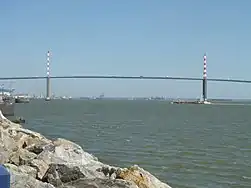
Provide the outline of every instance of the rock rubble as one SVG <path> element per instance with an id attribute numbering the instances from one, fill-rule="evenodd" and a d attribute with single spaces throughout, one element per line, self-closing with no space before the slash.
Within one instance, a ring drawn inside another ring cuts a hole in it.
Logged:
<path id="1" fill-rule="evenodd" d="M 78 145 L 70 141 L 60 138 L 54 140 L 50 140 L 38 133 L 24 128 L 20 125 L 12 122 L 5 118 L 0 111 L 0 164 L 3 164 L 9 171 L 11 175 L 11 188 L 94 188 L 170 188 L 170 186 L 162 182 L 145 170 L 135 165 L 128 168 L 121 168 L 108 165 L 101 162 L 94 156 L 86 152 Z"/>

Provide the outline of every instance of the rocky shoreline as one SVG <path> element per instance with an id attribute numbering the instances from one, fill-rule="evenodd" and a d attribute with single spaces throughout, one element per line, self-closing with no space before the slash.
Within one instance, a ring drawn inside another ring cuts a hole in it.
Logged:
<path id="1" fill-rule="evenodd" d="M 9 171 L 11 175 L 11 188 L 171 188 L 170 186 L 162 182 L 145 170 L 136 165 L 126 168 L 115 167 L 102 163 L 94 156 L 86 152 L 78 145 L 70 141 L 60 138 L 54 140 L 50 140 L 38 133 L 24 128 L 20 125 L 12 122 L 3 116 L 0 110 L 0 164 L 3 164 Z"/>

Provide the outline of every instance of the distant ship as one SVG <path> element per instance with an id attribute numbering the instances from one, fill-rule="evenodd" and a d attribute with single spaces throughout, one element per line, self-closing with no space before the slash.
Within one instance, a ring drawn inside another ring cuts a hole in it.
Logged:
<path id="1" fill-rule="evenodd" d="M 71 100 L 73 98 L 71 96 L 67 97 L 68 96 L 63 96 L 61 97 L 60 98 L 60 99 L 65 100 Z"/>
<path id="2" fill-rule="evenodd" d="M 15 98 L 15 103 L 29 103 L 30 101 L 29 97 L 27 96 L 29 95 L 17 95 L 13 98 Z"/>
<path id="3" fill-rule="evenodd" d="M 29 103 L 30 102 L 29 98 L 15 98 L 15 103 Z"/>
<path id="4" fill-rule="evenodd" d="M 51 101 L 51 98 L 50 97 L 46 97 L 45 100 L 46 101 Z"/>
<path id="5" fill-rule="evenodd" d="M 100 100 L 104 99 L 105 96 L 103 92 L 100 96 L 99 94 L 99 97 L 94 97 L 95 100 Z"/>

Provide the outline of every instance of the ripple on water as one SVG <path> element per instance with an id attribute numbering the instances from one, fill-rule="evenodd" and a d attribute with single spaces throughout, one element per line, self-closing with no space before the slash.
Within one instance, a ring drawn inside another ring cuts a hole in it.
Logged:
<path id="1" fill-rule="evenodd" d="M 251 135 L 250 126 L 251 122 L 250 107 L 238 106 L 208 106 L 168 105 L 167 103 L 149 102 L 139 102 L 73 101 L 66 101 L 47 103 L 32 102 L 24 108 L 17 106 L 17 115 L 23 116 L 27 121 L 26 127 L 40 132 L 51 137 L 64 137 L 83 145 L 85 150 L 94 154 L 101 160 L 114 165 L 125 166 L 129 166 L 137 163 L 174 187 L 185 188 L 209 188 L 250 187 L 251 161 Z"/>

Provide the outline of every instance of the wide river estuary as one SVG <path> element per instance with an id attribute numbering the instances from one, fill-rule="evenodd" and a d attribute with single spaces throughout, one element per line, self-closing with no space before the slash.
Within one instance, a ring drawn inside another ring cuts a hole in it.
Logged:
<path id="1" fill-rule="evenodd" d="M 50 138 L 62 137 L 73 141 L 81 145 L 85 151 L 92 153 L 99 158 L 102 162 L 123 167 L 130 166 L 134 164 L 138 164 L 174 188 L 230 188 L 234 187 L 238 188 L 251 187 L 251 105 L 177 105 L 162 101 L 128 101 L 94 100 L 87 101 L 83 100 L 54 100 L 50 102 L 46 102 L 42 100 L 35 100 L 27 104 L 16 104 L 16 116 L 22 116 L 26 121 L 25 127 L 41 133 Z"/>

